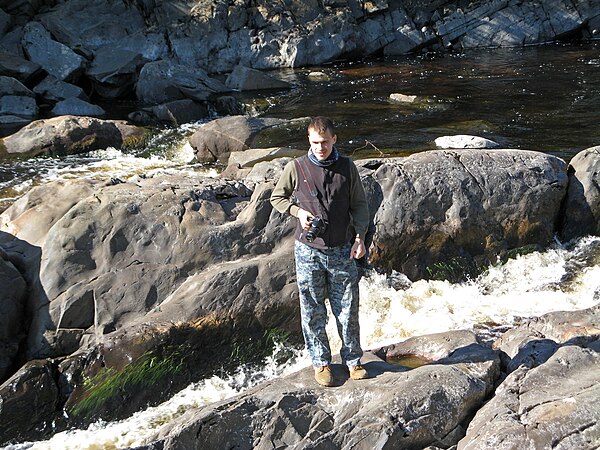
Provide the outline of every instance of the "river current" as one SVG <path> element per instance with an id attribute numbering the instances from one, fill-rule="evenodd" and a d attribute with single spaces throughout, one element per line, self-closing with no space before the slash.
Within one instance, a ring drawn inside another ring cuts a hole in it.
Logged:
<path id="1" fill-rule="evenodd" d="M 503 147 L 536 150 L 556 155 L 567 161 L 580 150 L 600 144 L 600 44 L 594 43 L 581 46 L 557 46 L 475 52 L 463 55 L 445 55 L 365 61 L 360 63 L 342 62 L 317 68 L 280 71 L 296 87 L 278 96 L 251 99 L 261 115 L 279 117 L 300 117 L 318 113 L 332 116 L 338 124 L 339 147 L 356 158 L 383 154 L 404 155 L 433 148 L 433 138 L 446 134 L 476 134 L 498 141 Z M 489 341 L 527 317 L 538 316 L 551 311 L 584 309 L 600 302 L 600 237 L 586 237 L 566 244 L 557 240 L 551 248 L 494 265 L 473 281 L 455 284 L 445 281 L 423 281 L 394 285 L 388 277 L 375 273 L 361 279 L 360 325 L 363 348 L 367 349 L 402 341 L 408 337 L 457 329 L 472 329 Z M 260 367 L 240 367 L 235 374 L 207 378 L 186 388 L 162 404 L 142 411 L 123 421 L 93 423 L 89 428 L 58 433 L 49 440 L 5 447 L 12 449 L 113 449 L 141 446 L 161 426 L 185 412 L 237 394 L 262 381 L 289 374 L 310 364 L 305 352 L 280 345 Z M 56 180 L 84 177 L 125 179 L 136 174 L 152 172 L 198 172 L 215 177 L 219 168 L 193 163 L 193 152 L 185 138 L 200 126 L 200 122 L 158 132 L 143 151 L 126 153 L 112 148 L 77 156 L 0 161 L 0 212 L 33 186 Z M 420 97 L 417 105 L 390 104 L 388 97 L 393 91 Z M 333 319 L 327 326 L 334 350 L 339 348 Z M 288 136 L 288 145 L 304 148 L 304 136 Z M 280 354 L 294 355 L 282 365 Z M 320 71 L 324 76 L 309 75 L 311 71 Z"/>

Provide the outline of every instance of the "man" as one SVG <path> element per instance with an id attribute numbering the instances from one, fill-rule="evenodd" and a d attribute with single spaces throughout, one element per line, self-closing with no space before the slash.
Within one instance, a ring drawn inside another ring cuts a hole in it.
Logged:
<path id="1" fill-rule="evenodd" d="M 314 117 L 307 128 L 310 147 L 308 154 L 294 160 L 287 164 L 269 200 L 277 211 L 294 215 L 298 220 L 295 235 L 295 261 L 300 300 L 302 328 L 305 342 L 315 370 L 315 381 L 325 386 L 332 386 L 334 382 L 330 367 L 331 353 L 325 328 L 327 317 L 324 299 L 328 297 L 342 343 L 341 354 L 342 362 L 347 365 L 352 379 L 365 379 L 369 376 L 359 362 L 363 353 L 360 344 L 358 314 L 359 301 L 358 276 L 355 260 L 363 257 L 366 251 L 364 241 L 369 219 L 368 206 L 357 168 L 349 158 L 340 156 L 335 146 L 337 138 L 332 121 L 323 117 Z"/>

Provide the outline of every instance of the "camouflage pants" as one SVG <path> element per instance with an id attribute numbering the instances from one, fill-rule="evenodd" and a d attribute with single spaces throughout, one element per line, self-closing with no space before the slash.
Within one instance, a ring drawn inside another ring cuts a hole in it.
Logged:
<path id="1" fill-rule="evenodd" d="M 360 337 L 358 314 L 359 297 L 357 268 L 354 259 L 350 259 L 351 243 L 345 246 L 323 250 L 316 249 L 296 240 L 295 245 L 295 259 L 300 301 L 302 328 L 306 346 L 314 366 L 323 366 L 331 363 L 331 352 L 326 331 L 327 313 L 324 299 L 329 298 L 330 306 L 335 317 L 338 331 L 342 342 L 341 353 L 342 362 L 350 366 L 359 365 L 362 352 L 360 345 Z"/>

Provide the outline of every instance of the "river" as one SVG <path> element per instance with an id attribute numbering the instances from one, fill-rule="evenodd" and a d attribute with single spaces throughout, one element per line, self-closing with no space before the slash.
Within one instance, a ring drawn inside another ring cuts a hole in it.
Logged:
<path id="1" fill-rule="evenodd" d="M 433 138 L 446 134 L 478 134 L 501 143 L 502 147 L 539 150 L 568 160 L 582 149 L 600 144 L 600 43 L 472 52 L 468 54 L 426 56 L 337 63 L 316 68 L 279 71 L 279 75 L 294 83 L 295 88 L 277 96 L 239 97 L 254 104 L 263 116 L 300 117 L 317 113 L 332 116 L 338 124 L 339 148 L 357 158 L 383 154 L 405 155 L 433 148 Z M 489 341 L 524 318 L 559 310 L 574 310 L 589 307 L 600 301 L 600 237 L 586 237 L 570 243 L 558 243 L 543 252 L 534 252 L 491 267 L 476 279 L 456 284 L 445 281 L 421 281 L 394 288 L 385 276 L 374 273 L 362 279 L 360 317 L 362 345 L 366 349 L 401 341 L 407 337 L 456 329 L 472 329 Z M 193 152 L 185 140 L 201 123 L 196 123 L 158 132 L 144 150 L 126 153 L 114 148 L 79 156 L 0 161 L 0 212 L 34 185 L 42 185 L 53 180 L 86 177 L 125 179 L 135 174 L 157 171 L 197 171 L 215 177 L 219 168 L 193 163 Z M 281 365 L 276 354 L 259 367 L 240 367 L 235 374 L 207 379 L 190 386 L 162 404 L 137 413 L 124 421 L 94 423 L 88 429 L 64 431 L 47 441 L 9 446 L 5 449 L 111 449 L 141 446 L 159 427 L 191 408 L 197 408 L 236 394 L 264 380 L 285 375 L 310 364 L 304 352 L 293 348 L 293 357 Z M 388 95 L 395 92 L 419 96 L 420 102 L 408 105 L 389 103 Z M 305 136 L 288 136 L 287 144 L 305 148 Z M 328 333 L 335 337 L 335 323 L 330 319 Z M 324 76 L 309 75 L 311 71 L 320 71 Z M 291 352 L 279 346 L 275 352 Z M 333 348 L 340 348 L 334 338 Z"/>

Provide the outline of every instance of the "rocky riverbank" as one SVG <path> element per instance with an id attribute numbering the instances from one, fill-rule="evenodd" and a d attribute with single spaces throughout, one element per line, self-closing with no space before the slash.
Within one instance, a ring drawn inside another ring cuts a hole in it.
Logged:
<path id="1" fill-rule="evenodd" d="M 56 182 L 33 188 L 0 216 L 0 272 L 9 289 L 2 290 L 2 377 L 8 380 L 0 387 L 2 435 L 7 439 L 34 439 L 66 426 L 123 417 L 148 404 L 155 404 L 177 390 L 216 371 L 215 361 L 233 354 L 236 346 L 276 331 L 299 337 L 298 310 L 292 255 L 292 221 L 272 211 L 268 198 L 292 150 L 250 149 L 276 126 L 296 126 L 295 122 L 229 118 L 221 121 L 247 121 L 246 126 L 231 127 L 233 139 L 216 122 L 202 126 L 190 140 L 199 154 L 226 160 L 230 168 L 219 178 L 177 174 L 133 177 L 127 180 L 76 180 Z M 570 239 L 582 233 L 600 234 L 600 199 L 597 182 L 600 153 L 597 147 L 581 151 L 570 166 L 557 157 L 531 151 L 500 149 L 453 149 L 424 152 L 409 157 L 358 161 L 371 206 L 373 241 L 371 263 L 380 269 L 405 273 L 413 280 L 421 278 L 457 279 L 480 272 L 496 259 L 547 246 L 557 234 Z M 475 393 L 477 406 L 459 406 L 458 423 L 426 435 L 440 440 L 479 408 L 495 381 Z M 452 371 L 469 392 L 472 380 Z M 33 420 L 28 412 L 32 403 L 40 405 Z M 144 389 L 144 378 L 162 389 Z M 252 346 L 249 357 L 259 357 L 263 352 Z M 233 150 L 231 142 L 245 144 Z"/>
<path id="2" fill-rule="evenodd" d="M 63 115 L 102 116 L 110 118 L 101 106 L 120 100 L 135 101 L 141 110 L 130 114 L 130 119 L 142 124 L 162 122 L 179 123 L 206 117 L 214 111 L 224 114 L 240 114 L 244 109 L 231 92 L 256 89 L 285 89 L 288 84 L 251 69 L 273 69 L 321 64 L 341 58 L 355 59 L 374 54 L 394 55 L 430 51 L 464 50 L 481 47 L 519 46 L 567 40 L 596 38 L 600 29 L 600 2 L 596 0 L 575 1 L 555 0 L 536 3 L 507 0 L 454 2 L 437 0 L 424 2 L 364 1 L 286 1 L 282 2 L 214 0 L 172 2 L 111 0 L 89 3 L 82 0 L 70 0 L 62 2 L 3 2 L 0 16 L 0 133 L 7 136 L 35 119 Z"/>

